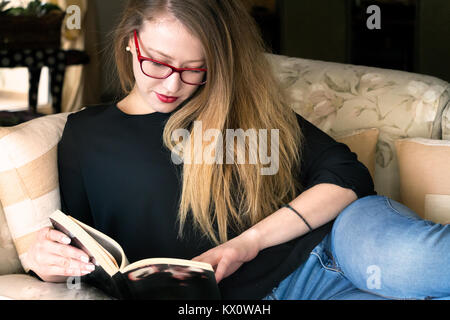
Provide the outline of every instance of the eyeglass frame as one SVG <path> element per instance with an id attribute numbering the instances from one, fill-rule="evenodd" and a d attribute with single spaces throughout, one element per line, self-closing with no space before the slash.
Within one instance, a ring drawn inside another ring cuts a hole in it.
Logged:
<path id="1" fill-rule="evenodd" d="M 201 83 L 197 84 L 187 82 L 182 79 L 182 73 L 185 71 L 202 71 L 207 73 L 207 69 L 201 68 L 177 68 L 166 63 L 153 59 L 143 56 L 141 54 L 139 43 L 137 30 L 134 30 L 134 36 L 135 44 L 136 48 L 137 58 L 140 64 L 141 72 L 142 70 L 143 74 L 151 78 L 158 79 L 163 80 L 161 79 L 166 79 L 171 76 L 174 72 L 180 73 L 180 78 L 182 82 L 187 84 L 190 85 L 195 85 L 199 86 L 203 85 L 207 83 L 207 80 Z M 160 64 L 164 66 L 168 67 L 171 69 L 171 73 L 166 76 L 161 78 L 148 75 L 145 71 L 144 73 L 143 64 L 144 61 L 149 61 Z"/>

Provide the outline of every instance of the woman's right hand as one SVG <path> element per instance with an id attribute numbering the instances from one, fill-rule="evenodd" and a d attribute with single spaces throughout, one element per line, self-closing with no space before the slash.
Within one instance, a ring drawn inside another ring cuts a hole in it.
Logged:
<path id="1" fill-rule="evenodd" d="M 27 254 L 27 258 L 30 269 L 38 275 L 42 280 L 50 282 L 62 282 L 66 277 L 77 276 L 83 276 L 93 271 L 96 267 L 91 263 L 89 263 L 89 257 L 85 252 L 68 244 L 72 241 L 65 234 L 52 228 L 47 227 L 40 230 L 39 231 L 35 241 L 30 247 Z"/>

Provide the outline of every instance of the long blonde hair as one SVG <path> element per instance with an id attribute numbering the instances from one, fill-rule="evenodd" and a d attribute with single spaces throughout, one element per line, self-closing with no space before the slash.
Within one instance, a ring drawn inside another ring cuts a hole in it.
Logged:
<path id="1" fill-rule="evenodd" d="M 241 0 L 129 0 L 114 34 L 114 45 L 115 63 L 123 92 L 130 93 L 135 84 L 131 58 L 125 50 L 134 29 L 140 30 L 144 21 L 153 19 L 162 13 L 170 13 L 201 41 L 205 51 L 208 71 L 207 84 L 199 88 L 193 96 L 176 112 L 169 118 L 164 129 L 163 140 L 166 147 L 172 151 L 178 142 L 171 139 L 175 129 L 187 129 L 190 133 L 190 141 L 194 141 L 192 123 L 201 120 L 204 133 L 207 129 L 218 129 L 225 137 L 226 129 L 233 129 L 279 129 L 279 169 L 275 175 L 261 175 L 262 164 L 231 164 L 183 163 L 182 178 L 182 189 L 178 215 L 181 234 L 190 213 L 195 225 L 211 240 L 218 244 L 227 241 L 230 234 L 238 234 L 279 209 L 281 205 L 295 198 L 302 187 L 297 179 L 299 175 L 303 137 L 294 112 L 289 106 L 286 96 L 276 80 L 264 53 L 268 51 L 264 44 L 258 28 Z M 244 147 L 237 144 L 234 153 L 248 154 L 249 144 L 246 139 Z"/>

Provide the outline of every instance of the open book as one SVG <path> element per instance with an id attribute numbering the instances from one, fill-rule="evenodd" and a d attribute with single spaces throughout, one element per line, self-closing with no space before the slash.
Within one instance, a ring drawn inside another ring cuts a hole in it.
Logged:
<path id="1" fill-rule="evenodd" d="M 99 231 L 57 210 L 49 217 L 54 228 L 64 233 L 71 238 L 71 245 L 81 249 L 89 256 L 91 262 L 97 266 L 94 271 L 82 277 L 82 280 L 94 286 L 115 298 L 122 299 L 156 299 L 160 300 L 173 299 L 180 300 L 203 299 L 211 299 L 216 300 L 221 299 L 213 268 L 210 264 L 188 260 L 168 258 L 152 258 L 142 260 L 129 264 L 123 249 L 116 241 Z"/>

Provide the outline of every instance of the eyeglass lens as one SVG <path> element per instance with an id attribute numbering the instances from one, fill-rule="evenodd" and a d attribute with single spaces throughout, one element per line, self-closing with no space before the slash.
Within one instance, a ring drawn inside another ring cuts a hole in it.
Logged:
<path id="1" fill-rule="evenodd" d="M 162 79 L 166 78 L 171 74 L 172 70 L 171 68 L 153 61 L 144 60 L 142 63 L 142 69 L 145 74 L 151 77 L 156 78 Z M 191 71 L 189 70 L 181 72 L 181 77 L 184 82 L 195 84 L 199 84 L 203 83 L 206 72 L 202 71 Z"/>

